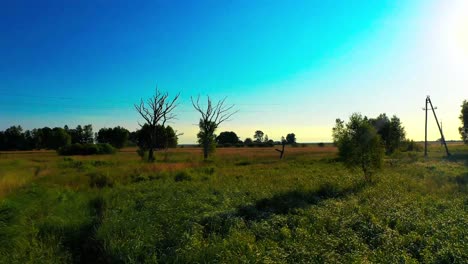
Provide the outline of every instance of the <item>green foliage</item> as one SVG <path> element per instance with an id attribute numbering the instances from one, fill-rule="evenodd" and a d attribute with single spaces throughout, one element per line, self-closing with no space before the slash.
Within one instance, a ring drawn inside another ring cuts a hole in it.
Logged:
<path id="1" fill-rule="evenodd" d="M 144 149 L 148 149 L 152 145 L 156 149 L 160 149 L 173 148 L 177 147 L 178 141 L 177 135 L 171 126 L 164 127 L 161 125 L 157 125 L 154 131 L 154 133 L 152 136 L 153 130 L 146 124 L 141 127 L 141 129 L 136 131 L 135 138 L 136 142 L 135 142 L 138 147 Z"/>
<path id="2" fill-rule="evenodd" d="M 459 127 L 459 132 L 464 143 L 467 144 L 468 144 L 468 101 L 466 100 L 464 100 L 461 106 L 461 113 L 459 117 L 463 126 Z"/>
<path id="3" fill-rule="evenodd" d="M 351 168 L 358 168 L 362 170 L 367 181 L 371 181 L 372 174 L 381 167 L 383 159 L 383 150 L 380 138 L 376 131 L 367 118 L 359 114 L 356 113 L 351 115 L 349 122 L 346 124 L 339 119 L 336 120 L 336 124 L 333 130 L 333 139 L 339 151 L 339 156 L 346 165 Z"/>
<path id="4" fill-rule="evenodd" d="M 419 144 L 412 140 L 406 140 L 402 142 L 400 148 L 403 151 L 416 151 L 418 152 L 423 151 L 423 146 L 420 144 Z"/>
<path id="5" fill-rule="evenodd" d="M 70 133 L 71 139 L 71 143 L 74 144 L 79 143 L 81 144 L 90 143 L 90 144 L 94 142 L 94 138 L 93 129 L 91 124 L 90 124 L 83 126 L 79 125 L 74 129 L 69 129 L 68 126 L 64 126 L 66 127 L 64 128 L 69 135 Z"/>
<path id="6" fill-rule="evenodd" d="M 294 133 L 289 133 L 291 134 L 287 134 L 286 138 L 287 144 L 293 145 L 296 144 L 296 137 Z"/>
<path id="7" fill-rule="evenodd" d="M 231 132 L 226 131 L 225 132 L 221 132 L 216 138 L 216 142 L 219 144 L 229 144 L 234 145 L 238 143 L 239 142 L 239 138 L 236 134 L 235 132 L 229 131 Z"/>
<path id="8" fill-rule="evenodd" d="M 23 132 L 23 130 L 21 126 L 12 126 L 2 132 L 0 132 L 0 150 L 23 150 L 28 149 L 25 138 Z"/>
<path id="9" fill-rule="evenodd" d="M 100 212 L 104 208 L 97 202 L 91 202 L 96 200 L 92 194 L 84 193 L 78 193 L 63 189 L 34 186 L 25 191 L 19 192 L 14 198 L 1 201 L 0 206 L 0 251 L 0 263 L 87 263 L 101 259 L 99 252 L 100 245 L 93 239 L 94 231 L 98 226 Z"/>
<path id="10" fill-rule="evenodd" d="M 113 154 L 117 151 L 110 144 L 104 143 L 100 143 L 98 144 L 73 144 L 69 145 L 59 148 L 57 152 L 58 152 L 59 155 L 67 156 L 74 155 L 87 155 L 108 154 Z"/>
<path id="11" fill-rule="evenodd" d="M 65 125 L 65 129 L 59 127 L 51 128 L 47 127 L 24 131 L 20 126 L 13 126 L 0 133 L 0 150 L 22 150 L 45 149 L 51 149 L 56 150 L 71 143 L 93 143 L 92 126 L 87 124 L 84 129 L 79 126 L 75 129 L 71 130 Z"/>
<path id="12" fill-rule="evenodd" d="M 377 118 L 368 120 L 373 125 L 377 132 L 380 136 L 383 142 L 387 154 L 391 154 L 395 151 L 398 150 L 402 143 L 405 139 L 405 132 L 404 128 L 401 123 L 400 119 L 395 115 L 390 119 L 384 114 L 380 114 Z"/>
<path id="13" fill-rule="evenodd" d="M 210 154 L 214 153 L 216 148 L 216 135 L 214 134 L 216 129 L 217 129 L 217 124 L 214 122 L 209 121 L 205 121 L 202 119 L 200 119 L 199 124 L 200 131 L 197 134 L 198 142 L 203 149 L 204 159 L 206 160 Z"/>
<path id="14" fill-rule="evenodd" d="M 114 147 L 119 149 L 125 146 L 129 137 L 129 131 L 123 127 L 117 126 L 118 127 L 110 128 L 101 128 L 97 134 L 97 142 L 102 143 L 106 143 L 110 144 Z"/>
<path id="15" fill-rule="evenodd" d="M 264 132 L 260 130 L 256 130 L 258 131 L 255 131 L 253 138 L 254 138 L 256 143 L 261 143 L 265 140 L 263 140 L 264 134 Z"/>

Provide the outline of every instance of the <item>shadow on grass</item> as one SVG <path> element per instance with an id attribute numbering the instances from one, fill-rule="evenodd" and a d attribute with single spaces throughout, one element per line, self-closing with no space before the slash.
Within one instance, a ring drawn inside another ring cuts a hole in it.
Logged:
<path id="1" fill-rule="evenodd" d="M 466 167 L 467 165 L 468 167 L 468 153 L 464 152 L 460 153 L 453 153 L 449 156 L 444 158 L 447 160 L 453 162 L 464 162 Z"/>
<path id="2" fill-rule="evenodd" d="M 204 235 L 216 234 L 227 235 L 231 227 L 236 225 L 241 220 L 248 223 L 255 221 L 259 221 L 267 219 L 274 215 L 294 214 L 296 209 L 302 209 L 316 204 L 327 199 L 342 198 L 362 190 L 366 185 L 363 181 L 353 186 L 346 188 L 340 188 L 330 183 L 326 183 L 320 186 L 317 190 L 311 191 L 304 191 L 296 190 L 275 195 L 270 198 L 266 198 L 258 200 L 253 204 L 239 207 L 232 212 L 223 213 L 212 216 L 203 219 L 200 224 L 204 226 Z"/>
<path id="3" fill-rule="evenodd" d="M 458 186 L 460 192 L 467 193 L 468 193 L 468 173 L 464 173 L 464 174 L 459 175 L 453 178 L 453 182 Z"/>
<path id="4" fill-rule="evenodd" d="M 72 263 L 113 263 L 110 256 L 106 256 L 101 240 L 96 239 L 95 234 L 101 223 L 105 206 L 104 200 L 100 197 L 92 199 L 89 203 L 89 209 L 92 217 L 91 221 L 78 225 L 60 226 L 52 224 L 46 224 L 41 226 L 39 236 L 46 237 L 49 235 L 53 235 L 61 238 L 64 247 L 71 255 L 72 259 Z"/>

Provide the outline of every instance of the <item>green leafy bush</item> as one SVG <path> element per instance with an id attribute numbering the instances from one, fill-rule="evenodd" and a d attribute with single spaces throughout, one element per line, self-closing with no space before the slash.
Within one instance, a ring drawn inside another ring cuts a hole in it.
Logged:
<path id="1" fill-rule="evenodd" d="M 381 139 L 377 132 L 366 117 L 355 112 L 350 118 L 349 122 L 345 124 L 343 120 L 337 119 L 336 121 L 336 125 L 333 129 L 333 136 L 334 142 L 338 148 L 339 152 L 339 156 L 346 166 L 353 169 L 360 169 L 364 174 L 365 179 L 370 182 L 372 174 L 376 171 L 381 168 L 383 160 L 384 151 Z"/>
<path id="2" fill-rule="evenodd" d="M 401 151 L 414 151 L 418 152 L 423 151 L 423 146 L 420 144 L 419 144 L 412 140 L 407 140 L 403 142 L 401 147 Z"/>

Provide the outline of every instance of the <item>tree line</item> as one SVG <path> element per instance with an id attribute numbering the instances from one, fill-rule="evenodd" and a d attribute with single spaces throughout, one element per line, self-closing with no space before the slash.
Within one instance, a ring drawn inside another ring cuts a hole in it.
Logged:
<path id="1" fill-rule="evenodd" d="M 154 151 L 160 149 L 166 149 L 177 146 L 179 133 L 165 123 L 177 119 L 174 111 L 177 107 L 180 93 L 169 99 L 169 93 L 162 93 L 156 88 L 155 94 L 146 100 L 141 99 L 140 103 L 134 105 L 135 109 L 143 119 L 144 123 L 140 124 L 140 129 L 134 132 L 130 132 L 126 129 L 119 126 L 112 128 L 102 128 L 94 135 L 92 125 L 78 126 L 74 129 L 57 127 L 53 128 L 46 127 L 37 129 L 23 131 L 22 126 L 12 126 L 4 131 L 0 131 L 0 150 L 60 149 L 62 147 L 75 144 L 107 143 L 116 148 L 121 148 L 129 144 L 138 146 L 138 154 L 149 161 L 155 161 Z M 378 168 L 383 154 L 389 155 L 405 146 L 409 150 L 417 146 L 413 141 L 405 141 L 405 132 L 399 118 L 395 116 L 389 118 L 385 113 L 373 118 L 368 118 L 359 114 L 353 114 L 347 124 L 338 118 L 333 129 L 333 142 L 338 147 L 340 157 L 352 167 L 360 166 L 367 178 L 371 176 L 373 169 Z M 213 153 L 217 146 L 273 146 L 279 144 L 283 146 L 282 150 L 277 149 L 283 157 L 285 144 L 296 145 L 296 138 L 294 133 L 288 134 L 279 141 L 273 141 L 261 130 L 256 130 L 252 138 L 247 138 L 243 141 L 232 131 L 226 131 L 216 135 L 217 128 L 224 122 L 230 120 L 233 115 L 237 113 L 233 105 L 226 104 L 226 98 L 215 102 L 208 96 L 205 104 L 201 103 L 200 96 L 196 98 L 190 97 L 194 110 L 200 114 L 198 125 L 197 141 L 203 150 L 203 156 L 205 160 Z M 468 103 L 465 99 L 462 105 L 462 109 L 460 117 L 463 125 L 458 129 L 464 142 L 468 144 Z"/>
<path id="2" fill-rule="evenodd" d="M 222 132 L 217 136 L 216 135 L 216 140 L 217 146 L 224 147 L 229 147 L 234 146 L 241 147 L 245 146 L 252 147 L 272 147 L 276 145 L 281 145 L 284 140 L 288 144 L 293 145 L 297 144 L 296 137 L 294 133 L 287 134 L 286 138 L 282 137 L 280 141 L 275 141 L 269 138 L 267 134 L 260 130 L 256 130 L 253 136 L 254 140 L 250 137 L 248 137 L 243 141 L 238 137 L 236 133 L 232 131 L 228 131 Z"/>
<path id="3" fill-rule="evenodd" d="M 63 128 L 59 127 L 52 128 L 46 127 L 23 131 L 22 126 L 11 126 L 4 131 L 0 131 L 0 150 L 22 150 L 45 149 L 52 149 L 56 150 L 64 146 L 77 143 L 81 144 L 94 142 L 94 136 L 92 128 L 92 125 L 87 125 L 83 126 L 79 125 L 75 128 L 71 130 L 66 124 Z"/>
<path id="4" fill-rule="evenodd" d="M 71 130 L 66 124 L 63 128 L 59 127 L 50 128 L 48 127 L 25 130 L 20 126 L 11 126 L 4 131 L 0 131 L 0 150 L 4 151 L 15 150 L 38 150 L 43 149 L 56 150 L 68 145 L 83 144 L 106 143 L 118 149 L 128 146 L 137 146 L 142 149 L 147 150 L 150 146 L 150 137 L 151 129 L 146 123 L 138 130 L 131 132 L 124 127 L 118 126 L 111 128 L 102 128 L 94 134 L 92 124 L 83 125 L 79 125 Z M 267 135 L 261 136 L 264 132 L 257 130 L 254 135 L 255 141 L 250 138 L 246 138 L 243 142 L 234 131 L 221 132 L 219 135 L 215 135 L 215 143 L 217 147 L 272 147 L 275 145 L 280 145 L 282 141 L 274 141 L 269 139 Z M 154 149 L 159 150 L 177 147 L 179 134 L 170 126 L 157 125 L 156 128 Z M 296 144 L 295 133 L 287 134 L 286 140 L 287 144 Z"/>
<path id="5" fill-rule="evenodd" d="M 132 132 L 120 126 L 112 128 L 103 128 L 94 134 L 92 124 L 83 125 L 79 125 L 75 128 L 70 129 L 66 124 L 63 128 L 59 127 L 49 128 L 50 127 L 38 128 L 30 130 L 25 130 L 20 126 L 11 126 L 4 131 L 0 131 L 0 150 L 4 151 L 17 150 L 37 150 L 42 149 L 57 150 L 67 145 L 103 143 L 109 144 L 113 147 L 119 149 L 126 146 L 142 145 L 146 144 L 146 139 L 147 127 L 144 126 L 139 130 Z M 164 128 L 158 126 L 158 135 L 162 135 L 161 130 L 164 130 L 168 138 L 168 146 L 157 145 L 157 148 L 174 147 L 177 145 L 177 138 L 173 130 L 169 125 Z"/>

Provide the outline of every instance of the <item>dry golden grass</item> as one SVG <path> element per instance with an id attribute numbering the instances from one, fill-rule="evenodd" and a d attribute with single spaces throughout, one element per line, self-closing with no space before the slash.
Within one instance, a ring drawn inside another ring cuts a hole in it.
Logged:
<path id="1" fill-rule="evenodd" d="M 25 185 L 29 183 L 38 181 L 68 187 L 74 189 L 80 188 L 87 179 L 86 174 L 91 172 L 82 169 L 71 169 L 62 164 L 67 158 L 75 162 L 90 163 L 96 161 L 110 162 L 111 165 L 100 168 L 92 168 L 91 173 L 97 171 L 118 179 L 137 173 L 152 173 L 166 171 L 175 171 L 198 167 L 203 164 L 202 149 L 198 147 L 185 147 L 156 152 L 157 163 L 145 163 L 136 153 L 136 148 L 126 148 L 113 155 L 101 155 L 62 157 L 54 151 L 47 150 L 29 151 L 18 151 L 0 152 L 0 198 L 4 197 Z M 273 147 L 263 148 L 256 148 L 244 147 L 242 148 L 218 148 L 213 156 L 214 160 L 252 160 L 263 158 L 275 160 L 280 156 Z M 299 147 L 291 147 L 287 146 L 285 150 L 285 160 L 289 157 L 307 155 L 321 157 L 336 153 L 336 148 L 331 146 L 319 147 L 315 146 Z"/>

